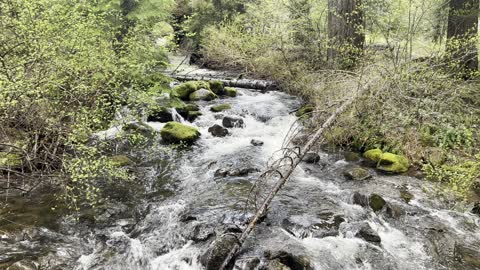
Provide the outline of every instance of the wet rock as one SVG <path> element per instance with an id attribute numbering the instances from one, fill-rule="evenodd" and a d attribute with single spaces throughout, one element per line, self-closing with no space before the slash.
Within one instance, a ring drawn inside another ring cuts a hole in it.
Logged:
<path id="1" fill-rule="evenodd" d="M 213 92 L 218 95 L 224 95 L 225 93 L 224 85 L 223 82 L 213 80 L 215 81 L 209 81 L 209 86 L 212 92 Z"/>
<path id="2" fill-rule="evenodd" d="M 266 270 L 292 270 L 291 268 L 283 264 L 279 259 L 274 259 L 276 260 L 269 261 L 266 267 Z"/>
<path id="3" fill-rule="evenodd" d="M 385 215 L 390 218 L 398 218 L 406 214 L 405 210 L 401 208 L 401 206 L 392 203 L 388 203 L 386 206 Z"/>
<path id="4" fill-rule="evenodd" d="M 480 196 L 480 179 L 479 179 L 475 180 L 475 181 L 472 186 L 472 191 L 478 196 Z"/>
<path id="5" fill-rule="evenodd" d="M 169 122 L 164 126 L 160 132 L 163 140 L 168 143 L 184 143 L 191 144 L 195 142 L 200 136 L 200 132 L 196 128 L 192 127 L 176 122 Z"/>
<path id="6" fill-rule="evenodd" d="M 217 98 L 217 95 L 211 91 L 203 88 L 200 89 L 194 92 L 189 95 L 189 99 L 192 101 L 198 101 L 200 100 L 209 101 L 213 100 Z"/>
<path id="7" fill-rule="evenodd" d="M 414 195 L 408 191 L 409 190 L 405 187 L 402 187 L 400 190 L 400 198 L 406 202 L 407 203 L 409 203 L 414 197 Z"/>
<path id="8" fill-rule="evenodd" d="M 244 128 L 245 126 L 244 121 L 242 118 L 233 116 L 225 116 L 222 121 L 222 125 L 227 128 Z"/>
<path id="9" fill-rule="evenodd" d="M 7 268 L 7 270 L 35 270 L 39 269 L 39 263 L 26 259 L 16 262 Z"/>
<path id="10" fill-rule="evenodd" d="M 209 132 L 215 137 L 224 137 L 228 135 L 229 133 L 227 129 L 217 124 L 215 124 L 215 125 L 209 128 L 208 131 Z"/>
<path id="11" fill-rule="evenodd" d="M 313 164 L 314 163 L 318 163 L 320 160 L 320 155 L 316 153 L 312 152 L 307 152 L 302 160 L 304 161 L 304 162 Z"/>
<path id="12" fill-rule="evenodd" d="M 207 240 L 215 235 L 215 231 L 213 227 L 208 225 L 208 224 L 203 223 L 199 223 L 195 225 L 194 225 L 193 229 L 189 237 L 189 239 L 194 241 L 195 242 L 202 242 L 207 241 Z"/>
<path id="13" fill-rule="evenodd" d="M 462 269 L 480 269 L 480 243 L 475 246 L 470 246 L 463 243 L 456 243 L 455 245 L 454 254 L 455 260 L 463 267 L 465 268 Z"/>
<path id="14" fill-rule="evenodd" d="M 358 153 L 354 152 L 345 152 L 344 155 L 345 161 L 350 162 L 356 162 L 360 160 L 360 155 Z"/>
<path id="15" fill-rule="evenodd" d="M 245 167 L 241 168 L 223 168 L 219 169 L 214 173 L 214 177 L 225 177 L 230 176 L 232 177 L 245 176 L 252 173 L 259 172 L 260 170 L 256 168 L 250 167 Z"/>
<path id="16" fill-rule="evenodd" d="M 197 118 L 203 115 L 200 111 L 188 111 L 186 119 L 190 122 L 194 122 Z"/>
<path id="17" fill-rule="evenodd" d="M 271 252 L 267 251 L 264 256 L 271 261 L 277 261 L 281 264 L 276 264 L 280 266 L 282 265 L 288 267 L 282 269 L 302 270 L 312 270 L 314 269 L 308 258 L 305 256 L 292 254 L 286 251 L 277 251 Z"/>
<path id="18" fill-rule="evenodd" d="M 369 205 L 369 201 L 368 197 L 358 192 L 354 192 L 352 199 L 353 203 L 359 205 L 363 207 L 365 207 Z"/>
<path id="19" fill-rule="evenodd" d="M 198 89 L 198 85 L 197 82 L 192 82 L 194 81 L 190 82 L 186 82 L 179 85 L 173 88 L 173 92 L 175 93 L 175 97 L 176 96 L 183 100 L 188 100 L 189 96 Z"/>
<path id="20" fill-rule="evenodd" d="M 159 122 L 164 123 L 169 122 L 174 120 L 172 114 L 170 110 L 164 107 L 162 107 L 155 110 L 153 111 L 148 115 L 147 120 L 149 122 Z"/>
<path id="21" fill-rule="evenodd" d="M 378 233 L 373 230 L 368 223 L 363 223 L 358 231 L 355 235 L 356 237 L 361 238 L 368 242 L 377 244 L 381 242 L 381 238 L 379 237 Z"/>
<path id="22" fill-rule="evenodd" d="M 200 259 L 202 264 L 205 268 L 205 270 L 218 270 L 221 266 L 231 250 L 238 242 L 237 236 L 230 234 L 224 234 L 219 237 L 214 241 L 211 244 L 204 254 L 203 253 Z"/>
<path id="23" fill-rule="evenodd" d="M 339 235 L 339 227 L 341 223 L 345 221 L 341 215 L 334 215 L 334 213 L 323 213 L 320 218 L 310 219 L 308 217 L 300 216 L 292 216 L 287 218 L 282 221 L 282 228 L 286 230 L 289 233 L 298 238 L 314 237 L 315 238 L 322 238 L 330 236 L 335 236 Z"/>
<path id="24" fill-rule="evenodd" d="M 347 168 L 343 173 L 343 174 L 346 178 L 350 180 L 361 181 L 368 179 L 372 177 L 372 174 L 366 169 L 359 167 L 350 167 L 352 168 Z"/>
<path id="25" fill-rule="evenodd" d="M 238 259 L 235 261 L 235 265 L 233 269 L 251 270 L 255 270 L 259 268 L 256 268 L 260 265 L 261 261 L 259 258 L 255 257 L 256 258 L 242 258 Z"/>
<path id="26" fill-rule="evenodd" d="M 252 139 L 251 142 L 252 145 L 257 146 L 263 146 L 264 142 L 259 140 Z"/>
<path id="27" fill-rule="evenodd" d="M 369 198 L 369 205 L 372 209 L 373 211 L 377 212 L 381 210 L 382 210 L 386 203 L 384 199 L 379 195 L 377 194 L 371 194 Z"/>
<path id="28" fill-rule="evenodd" d="M 477 215 L 480 216 L 480 203 L 476 203 L 472 209 L 472 213 Z"/>

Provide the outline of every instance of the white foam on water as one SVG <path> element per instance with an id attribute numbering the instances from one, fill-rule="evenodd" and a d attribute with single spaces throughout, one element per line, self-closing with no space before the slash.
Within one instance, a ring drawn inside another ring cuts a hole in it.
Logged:
<path id="1" fill-rule="evenodd" d="M 150 269 L 153 270 L 198 270 L 202 269 L 200 262 L 196 259 L 200 253 L 199 249 L 192 247 L 191 241 L 184 246 L 180 249 L 173 250 L 168 253 L 158 257 L 154 259 L 150 262 Z"/>

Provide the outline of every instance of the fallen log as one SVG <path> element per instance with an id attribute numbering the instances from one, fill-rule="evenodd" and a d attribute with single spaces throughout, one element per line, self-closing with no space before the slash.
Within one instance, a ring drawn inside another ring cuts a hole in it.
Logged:
<path id="1" fill-rule="evenodd" d="M 170 77 L 180 81 L 218 81 L 222 82 L 225 86 L 230 87 L 244 88 L 248 89 L 263 90 L 277 90 L 277 84 L 273 81 L 266 80 L 244 79 L 217 78 L 213 76 L 195 75 L 176 75 L 168 74 Z"/>
<path id="2" fill-rule="evenodd" d="M 358 97 L 362 95 L 364 91 L 368 88 L 368 84 L 360 88 L 360 83 L 354 94 L 332 113 L 330 116 L 308 141 L 303 148 L 302 148 L 297 151 L 293 150 L 284 151 L 285 155 L 280 162 L 276 162 L 276 167 L 269 169 L 270 174 L 264 173 L 269 177 L 275 175 L 279 176 L 279 180 L 275 184 L 261 204 L 256 213 L 251 221 L 242 233 L 236 244 L 232 247 L 219 270 L 225 270 L 230 263 L 236 256 L 251 233 L 256 225 L 266 214 L 269 206 L 275 196 L 285 184 L 293 173 L 295 169 L 300 163 L 310 149 L 318 142 L 323 140 L 323 136 L 326 130 L 333 125 L 338 117 L 349 108 Z M 284 161 L 288 161 L 286 165 Z"/>

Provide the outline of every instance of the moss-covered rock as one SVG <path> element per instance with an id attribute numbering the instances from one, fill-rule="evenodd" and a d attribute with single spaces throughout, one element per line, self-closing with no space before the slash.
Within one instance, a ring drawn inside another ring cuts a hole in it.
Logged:
<path id="1" fill-rule="evenodd" d="M 372 176 L 368 170 L 360 167 L 353 167 L 345 170 L 343 173 L 346 178 L 350 180 L 360 181 L 365 180 L 372 177 Z"/>
<path id="2" fill-rule="evenodd" d="M 185 110 L 190 112 L 191 111 L 199 111 L 200 109 L 200 107 L 196 104 L 187 104 L 185 108 Z"/>
<path id="3" fill-rule="evenodd" d="M 200 132 L 196 128 L 189 126 L 176 122 L 168 122 L 162 129 L 160 133 L 164 141 L 168 143 L 184 143 L 191 144 L 195 142 L 200 136 Z"/>
<path id="4" fill-rule="evenodd" d="M 173 97 L 173 98 L 170 99 L 167 105 L 170 108 L 175 108 L 177 110 L 182 110 L 186 108 L 187 106 L 183 101 L 178 98 Z"/>
<path id="5" fill-rule="evenodd" d="M 218 96 L 210 90 L 203 88 L 200 89 L 190 94 L 189 99 L 192 101 L 197 101 L 201 100 L 210 101 L 216 99 Z"/>
<path id="6" fill-rule="evenodd" d="M 350 162 L 356 162 L 360 160 L 360 155 L 358 153 L 354 152 L 345 152 L 344 155 L 345 161 Z"/>
<path id="7" fill-rule="evenodd" d="M 210 84 L 208 82 L 204 81 L 196 81 L 193 83 L 195 83 L 197 87 L 197 90 L 200 89 L 204 88 L 203 89 L 211 90 L 210 88 Z"/>
<path id="8" fill-rule="evenodd" d="M 187 120 L 191 122 L 195 121 L 198 117 L 202 116 L 202 113 L 199 111 L 188 111 L 187 118 Z"/>
<path id="9" fill-rule="evenodd" d="M 223 82 L 219 81 L 211 81 L 209 82 L 210 90 L 213 92 L 218 95 L 224 95 L 225 93 L 224 85 Z"/>
<path id="10" fill-rule="evenodd" d="M 379 163 L 378 161 L 377 169 L 381 170 L 382 171 L 393 173 L 402 173 L 407 172 L 410 166 L 409 161 L 407 158 L 401 155 L 397 155 L 390 153 L 383 153 L 381 156 Z"/>
<path id="11" fill-rule="evenodd" d="M 130 158 L 125 155 L 118 155 L 110 157 L 110 161 L 116 166 L 121 167 L 127 166 L 133 164 L 133 162 Z"/>
<path id="12" fill-rule="evenodd" d="M 237 95 L 238 94 L 236 89 L 231 87 L 226 87 L 224 88 L 225 92 L 225 96 L 226 95 L 230 97 L 236 97 Z"/>
<path id="13" fill-rule="evenodd" d="M 190 94 L 194 92 L 198 89 L 198 84 L 195 82 L 185 82 L 175 87 L 173 90 L 174 95 L 179 98 L 183 100 L 188 100 Z"/>
<path id="14" fill-rule="evenodd" d="M 141 122 L 131 122 L 133 123 L 129 123 L 123 126 L 123 129 L 125 132 L 132 133 L 140 134 L 147 137 L 151 137 L 155 135 L 156 133 L 156 131 L 150 126 L 145 123 Z"/>
<path id="15" fill-rule="evenodd" d="M 16 153 L 8 152 L 0 152 L 0 167 L 2 167 L 17 168 L 17 169 L 22 167 L 23 162 L 22 161 L 22 156 Z"/>
<path id="16" fill-rule="evenodd" d="M 364 158 L 371 162 L 378 163 L 380 160 L 383 153 L 384 152 L 380 149 L 373 149 L 366 151 L 363 155 Z"/>
<path id="17" fill-rule="evenodd" d="M 385 201 L 380 195 L 376 194 L 371 194 L 371 196 L 369 198 L 369 205 L 372 209 L 373 211 L 377 212 L 381 210 L 385 205 L 386 203 Z"/>
<path id="18" fill-rule="evenodd" d="M 220 104 L 222 105 L 213 106 L 209 109 L 213 112 L 219 112 L 231 109 L 231 105 L 229 104 Z"/>
<path id="19" fill-rule="evenodd" d="M 312 105 L 306 105 L 302 107 L 296 112 L 295 116 L 296 115 L 298 117 L 302 117 L 307 115 L 305 114 L 308 114 L 314 111 L 315 109 L 316 108 Z"/>
<path id="20" fill-rule="evenodd" d="M 159 122 L 164 123 L 168 122 L 173 121 L 172 113 L 171 112 L 168 108 L 162 106 L 159 106 L 152 108 L 150 112 L 147 117 L 147 121 L 152 122 Z"/>

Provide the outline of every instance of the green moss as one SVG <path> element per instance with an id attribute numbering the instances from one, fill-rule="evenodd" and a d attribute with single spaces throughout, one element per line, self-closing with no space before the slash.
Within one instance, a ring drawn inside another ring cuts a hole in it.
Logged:
<path id="1" fill-rule="evenodd" d="M 219 97 L 216 94 L 209 90 L 199 90 L 190 94 L 189 98 L 192 102 L 193 101 L 203 100 L 210 101 L 215 99 Z"/>
<path id="2" fill-rule="evenodd" d="M 208 82 L 204 81 L 197 81 L 193 82 L 196 84 L 196 90 L 202 89 L 202 88 L 204 89 L 211 90 L 210 85 Z"/>
<path id="3" fill-rule="evenodd" d="M 173 90 L 175 96 L 183 100 L 188 100 L 190 94 L 194 92 L 198 89 L 198 84 L 195 82 L 186 82 L 176 86 Z"/>
<path id="4" fill-rule="evenodd" d="M 363 155 L 363 157 L 369 161 L 371 161 L 377 163 L 379 162 L 383 153 L 383 151 L 382 150 L 377 148 L 378 149 L 373 149 L 366 151 Z"/>
<path id="5" fill-rule="evenodd" d="M 187 104 L 185 108 L 185 110 L 189 112 L 192 111 L 199 111 L 200 109 L 198 105 L 196 104 Z"/>
<path id="6" fill-rule="evenodd" d="M 229 87 L 225 87 L 225 94 L 230 97 L 236 97 L 237 95 L 237 90 L 234 88 Z"/>
<path id="7" fill-rule="evenodd" d="M 369 198 L 369 204 L 373 211 L 377 212 L 381 210 L 385 205 L 386 203 L 385 201 L 380 195 L 376 194 L 372 194 Z"/>
<path id="8" fill-rule="evenodd" d="M 220 104 L 222 105 L 213 106 L 209 109 L 213 112 L 219 112 L 231 109 L 231 105 L 229 104 Z"/>
<path id="9" fill-rule="evenodd" d="M 199 132 L 196 128 L 192 127 L 176 122 L 168 122 L 161 131 L 161 135 L 164 141 L 168 143 L 184 143 L 191 144 L 195 142 L 200 136 Z"/>
<path id="10" fill-rule="evenodd" d="M 224 94 L 225 90 L 224 89 L 224 84 L 220 81 L 210 81 L 209 84 L 211 91 L 218 95 L 220 95 Z"/>
<path id="11" fill-rule="evenodd" d="M 314 111 L 315 109 L 316 108 L 312 105 L 306 105 L 302 107 L 296 112 L 295 116 L 296 115 L 297 117 L 301 117 Z"/>
<path id="12" fill-rule="evenodd" d="M 111 162 L 116 166 L 121 167 L 131 165 L 133 162 L 130 158 L 125 155 L 118 155 L 110 157 L 110 162 Z"/>
<path id="13" fill-rule="evenodd" d="M 168 107 L 170 108 L 174 108 L 178 110 L 181 109 L 185 109 L 187 106 L 183 101 L 178 98 L 171 98 L 169 102 L 168 103 Z"/>
<path id="14" fill-rule="evenodd" d="M 408 171 L 410 165 L 408 159 L 405 157 L 401 155 L 397 155 L 390 153 L 383 153 L 377 166 L 377 169 L 387 172 L 396 173 L 403 173 Z"/>
<path id="15" fill-rule="evenodd" d="M 129 123 L 123 126 L 123 130 L 129 133 L 138 134 L 142 135 L 146 137 L 150 137 L 155 135 L 155 130 L 150 126 L 145 123 L 141 122 L 135 122 L 133 123 Z"/>
<path id="16" fill-rule="evenodd" d="M 20 168 L 22 167 L 22 156 L 18 154 L 14 153 L 4 152 L 0 152 L 0 167 Z"/>

